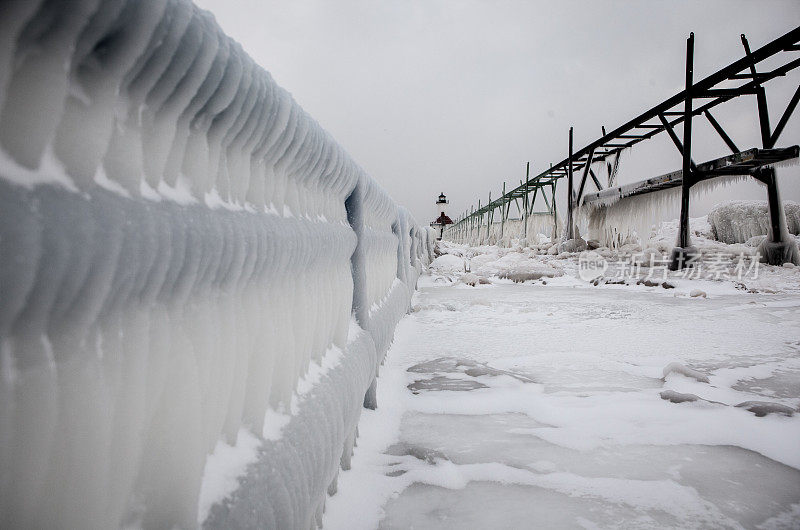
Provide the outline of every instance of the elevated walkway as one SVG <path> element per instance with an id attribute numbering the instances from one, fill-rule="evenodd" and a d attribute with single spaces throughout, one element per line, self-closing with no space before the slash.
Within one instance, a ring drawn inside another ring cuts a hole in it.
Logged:
<path id="1" fill-rule="evenodd" d="M 753 148 L 709 161 L 698 165 L 692 172 L 695 182 L 723 176 L 744 175 L 751 175 L 755 171 L 763 167 L 800 157 L 800 146 L 795 145 L 787 148 L 769 149 L 763 149 Z M 582 204 L 592 204 L 612 202 L 619 199 L 682 186 L 683 180 L 683 170 L 679 170 L 633 183 L 584 194 Z"/>

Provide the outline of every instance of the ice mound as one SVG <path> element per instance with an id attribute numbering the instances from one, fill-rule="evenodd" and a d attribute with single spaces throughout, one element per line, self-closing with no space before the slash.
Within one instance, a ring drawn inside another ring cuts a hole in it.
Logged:
<path id="1" fill-rule="evenodd" d="M 669 401 L 673 403 L 678 403 L 693 402 L 703 399 L 698 396 L 694 394 L 688 393 L 680 393 L 673 390 L 665 390 L 660 393 L 661 399 Z"/>
<path id="2" fill-rule="evenodd" d="M 718 405 L 726 405 L 723 403 L 706 399 L 691 393 L 681 393 L 670 389 L 660 392 L 661 399 L 677 404 L 684 403 L 699 402 Z"/>
<path id="3" fill-rule="evenodd" d="M 422 391 L 470 391 L 488 387 L 483 383 L 476 381 L 461 379 L 457 379 L 444 376 L 435 376 L 431 378 L 417 380 L 406 386 L 412 393 L 417 394 Z"/>
<path id="4" fill-rule="evenodd" d="M 492 283 L 487 279 L 472 273 L 467 273 L 462 276 L 460 281 L 464 284 L 474 287 L 484 284 L 488 284 Z"/>
<path id="5" fill-rule="evenodd" d="M 754 413 L 758 417 L 762 417 L 771 414 L 779 414 L 787 416 L 793 416 L 796 411 L 793 408 L 777 403 L 761 401 L 746 401 L 736 405 L 736 407 L 744 409 Z"/>
<path id="6" fill-rule="evenodd" d="M 443 357 L 417 364 L 412 366 L 407 369 L 408 372 L 437 374 L 444 373 L 461 373 L 471 377 L 492 376 L 509 376 L 522 382 L 529 383 L 536 382 L 532 378 L 524 374 L 511 371 L 494 368 L 485 363 L 481 363 L 468 359 L 449 357 Z"/>
<path id="7" fill-rule="evenodd" d="M 694 379 L 699 382 L 705 383 L 709 383 L 708 377 L 703 373 L 688 367 L 678 362 L 673 362 L 664 367 L 663 372 L 663 379 L 665 379 L 671 374 L 679 374 Z"/>
<path id="8" fill-rule="evenodd" d="M 515 281 L 521 281 L 561 276 L 563 272 L 549 264 L 535 258 L 524 252 L 508 252 L 502 256 L 494 259 L 484 258 L 481 265 L 476 267 L 474 263 L 479 260 L 473 258 L 473 267 L 476 274 L 486 277 L 494 276 L 511 279 Z"/>
<path id="9" fill-rule="evenodd" d="M 563 275 L 562 271 L 554 269 L 551 267 L 544 266 L 540 267 L 534 267 L 526 268 L 522 270 L 518 269 L 505 270 L 498 273 L 498 277 L 505 279 L 509 279 L 515 282 L 520 283 L 531 280 L 538 280 L 544 278 L 550 278 Z"/>
<path id="10" fill-rule="evenodd" d="M 770 222 L 767 201 L 749 200 L 736 200 L 727 202 L 716 206 L 707 214 L 713 236 L 717 240 L 728 244 L 737 243 L 748 243 L 754 237 L 767 234 Z M 790 201 L 784 201 L 784 209 L 788 232 L 795 235 L 800 234 L 800 204 Z"/>
<path id="11" fill-rule="evenodd" d="M 587 242 L 581 238 L 573 238 L 563 242 L 558 245 L 558 252 L 569 252 L 567 253 L 579 252 L 587 250 L 588 246 Z"/>
<path id="12" fill-rule="evenodd" d="M 443 254 L 432 261 L 429 267 L 433 270 L 440 273 L 463 273 L 465 269 L 465 262 L 463 258 L 452 254 Z"/>
<path id="13" fill-rule="evenodd" d="M 439 461 L 445 461 L 449 460 L 445 454 L 439 451 L 418 445 L 405 442 L 400 442 L 387 448 L 386 454 L 393 456 L 411 456 L 430 465 L 435 465 Z"/>

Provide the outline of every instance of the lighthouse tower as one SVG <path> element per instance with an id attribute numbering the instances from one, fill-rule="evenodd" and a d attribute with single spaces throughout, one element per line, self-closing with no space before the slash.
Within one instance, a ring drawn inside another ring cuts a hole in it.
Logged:
<path id="1" fill-rule="evenodd" d="M 429 224 L 440 232 L 436 240 L 442 240 L 443 232 L 446 226 L 453 223 L 449 216 L 447 216 L 446 210 L 449 203 L 444 193 L 441 192 L 435 203 L 436 210 L 435 211 L 437 216 L 434 221 Z"/>

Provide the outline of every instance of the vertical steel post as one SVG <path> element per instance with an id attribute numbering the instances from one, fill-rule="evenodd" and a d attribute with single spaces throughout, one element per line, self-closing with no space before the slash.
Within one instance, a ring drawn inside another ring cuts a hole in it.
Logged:
<path id="1" fill-rule="evenodd" d="M 487 225 L 486 244 L 489 244 L 490 239 L 491 235 L 491 226 L 493 214 L 493 210 L 487 210 Z M 491 204 L 491 192 L 489 192 L 487 207 Z"/>
<path id="2" fill-rule="evenodd" d="M 525 192 L 523 204 L 523 230 L 524 246 L 528 247 L 527 235 L 528 221 L 529 215 L 528 211 L 529 191 L 529 176 L 530 162 L 528 161 L 526 165 Z"/>
<path id="3" fill-rule="evenodd" d="M 480 246 L 481 239 L 482 221 L 482 214 L 479 214 L 476 220 L 477 230 L 477 235 L 476 240 Z M 480 212 L 481 206 L 481 202 L 479 198 L 478 203 L 478 209 Z"/>
<path id="4" fill-rule="evenodd" d="M 504 235 L 504 227 L 507 210 L 505 206 L 502 201 L 505 200 L 506 188 L 506 183 L 504 180 L 503 185 L 501 199 L 501 206 L 500 204 L 501 212 L 501 216 L 500 239 L 501 244 L 502 246 Z"/>
<path id="5" fill-rule="evenodd" d="M 767 184 L 768 204 L 770 219 L 770 224 L 772 232 L 772 241 L 776 243 L 781 243 L 783 239 L 783 235 L 782 224 L 785 224 L 785 217 L 781 215 L 782 203 L 781 205 L 776 178 L 776 174 L 774 168 L 768 167 L 760 170 L 763 181 Z"/>
<path id="6" fill-rule="evenodd" d="M 692 144 L 692 103 L 694 34 L 690 33 L 687 42 L 685 77 L 685 92 L 683 130 L 683 152 L 681 202 L 681 208 L 677 246 L 671 254 L 670 269 L 677 270 L 685 267 L 696 251 L 691 246 L 689 230 L 689 209 L 690 189 L 694 179 L 691 156 Z"/>
<path id="7" fill-rule="evenodd" d="M 468 236 L 470 240 L 470 242 L 474 241 L 474 226 L 475 220 L 474 215 L 475 209 L 472 205 L 471 210 L 470 219 L 468 232 Z"/>
<path id="8" fill-rule="evenodd" d="M 558 238 L 558 219 L 556 205 L 556 185 L 557 181 L 553 180 L 551 183 L 551 190 L 552 204 L 550 208 L 553 218 L 554 225 L 553 230 L 553 242 Z M 542 189 L 543 197 L 544 195 L 544 189 Z"/>
<path id="9" fill-rule="evenodd" d="M 694 175 L 691 170 L 692 128 L 692 98 L 694 34 L 690 33 L 687 43 L 686 68 L 686 95 L 684 107 L 684 119 L 683 159 L 682 170 L 683 174 L 681 203 L 679 244 L 680 248 L 686 248 L 690 245 L 689 228 L 689 207 L 690 189 Z"/>
<path id="10" fill-rule="evenodd" d="M 762 261 L 772 265 L 780 265 L 789 262 L 800 266 L 800 250 L 793 237 L 785 237 L 784 231 L 786 226 L 785 214 L 781 200 L 774 168 L 768 167 L 761 167 L 753 173 L 753 177 L 767 185 L 768 207 L 770 219 L 770 229 L 767 239 L 760 244 L 757 251 Z"/>
<path id="11" fill-rule="evenodd" d="M 570 127 L 569 132 L 568 172 L 567 201 L 568 209 L 566 239 L 574 239 L 573 214 L 573 210 L 574 206 L 573 201 L 573 165 L 572 161 L 573 153 L 573 127 Z"/>

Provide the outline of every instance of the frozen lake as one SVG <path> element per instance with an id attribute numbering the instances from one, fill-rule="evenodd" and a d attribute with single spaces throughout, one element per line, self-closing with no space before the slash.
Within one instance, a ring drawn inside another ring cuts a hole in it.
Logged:
<path id="1" fill-rule="evenodd" d="M 377 411 L 364 411 L 352 469 L 341 474 L 338 493 L 329 499 L 324 528 L 606 528 L 610 527 L 797 528 L 800 524 L 800 414 L 790 417 L 775 413 L 760 417 L 734 404 L 761 400 L 796 408 L 800 402 L 800 298 L 792 294 L 740 294 L 694 298 L 675 296 L 668 291 L 502 283 L 472 288 L 459 283 L 436 284 L 429 276 L 421 278 L 412 313 L 401 322 L 380 376 Z M 663 376 L 664 368 L 675 361 L 709 376 L 706 383 L 676 372 Z M 699 396 L 697 401 L 673 403 L 660 395 L 667 390 Z"/>

